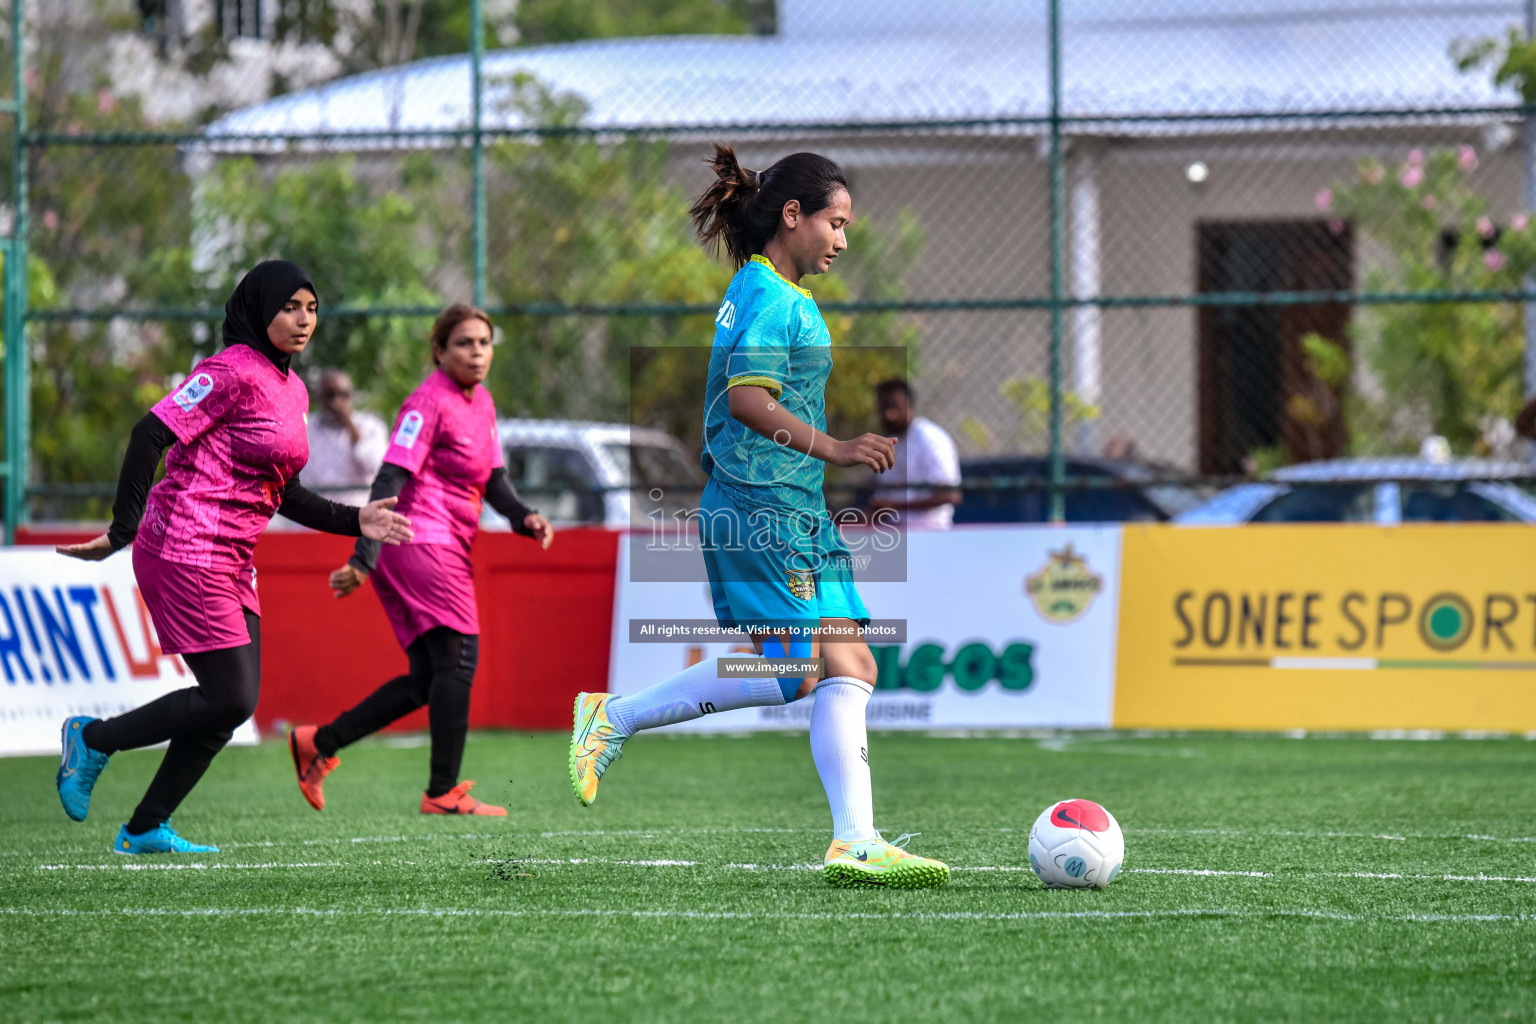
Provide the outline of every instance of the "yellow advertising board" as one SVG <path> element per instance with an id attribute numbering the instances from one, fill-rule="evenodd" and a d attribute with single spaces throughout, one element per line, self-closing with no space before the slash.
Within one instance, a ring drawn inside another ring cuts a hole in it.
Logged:
<path id="1" fill-rule="evenodd" d="M 1379 729 L 1536 731 L 1536 528 L 1522 524 L 1330 525 L 1317 524 L 1217 528 L 1127 525 L 1124 531 L 1114 725 L 1123 728 L 1374 730 Z"/>

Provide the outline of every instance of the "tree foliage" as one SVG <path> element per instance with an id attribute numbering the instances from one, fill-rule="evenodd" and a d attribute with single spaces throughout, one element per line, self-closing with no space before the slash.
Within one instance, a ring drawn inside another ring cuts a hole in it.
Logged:
<path id="1" fill-rule="evenodd" d="M 578 4 L 565 0 L 519 0 L 514 17 L 521 43 L 529 44 L 563 42 L 592 38 L 687 34 L 739 34 L 749 31 L 764 33 L 773 31 L 774 13 L 772 0 L 587 0 Z"/>
<path id="2" fill-rule="evenodd" d="M 536 143 L 508 142 L 495 146 L 491 235 L 499 249 L 491 271 L 491 290 L 507 304 L 580 303 L 633 306 L 702 305 L 711 311 L 701 315 L 514 317 L 506 320 L 509 341 L 493 366 L 499 403 L 517 415 L 581 415 L 658 427 L 696 447 L 701 433 L 701 401 L 707 376 L 713 312 L 732 275 L 730 266 L 705 254 L 694 239 L 688 213 L 691 197 L 667 173 L 672 154 L 666 143 L 632 140 L 606 146 L 575 134 L 553 136 Z M 907 373 L 917 350 L 917 327 L 892 312 L 828 315 L 833 344 L 840 348 L 828 390 L 829 427 L 835 433 L 861 433 L 874 423 L 874 384 Z M 821 301 L 901 299 L 904 282 L 921 255 L 925 233 L 909 211 L 887 224 L 861 217 L 848 230 L 849 247 L 833 273 L 806 282 Z M 578 124 L 585 111 L 578 98 L 552 95 L 535 81 L 513 82 L 513 101 L 528 120 L 556 127 Z"/>
<path id="3" fill-rule="evenodd" d="M 771 0 L 487 0 L 483 9 L 486 45 L 490 47 L 571 42 L 594 38 L 686 34 L 737 34 L 773 31 L 774 9 Z M 278 0 L 275 30 L 280 41 L 319 42 L 336 53 L 346 74 L 423 59 L 468 51 L 471 23 L 470 0 Z"/>
<path id="4" fill-rule="evenodd" d="M 470 297 L 470 178 L 466 150 L 346 155 L 299 151 L 195 162 L 172 146 L 103 147 L 51 146 L 32 150 L 32 307 L 220 309 L 235 281 L 256 261 L 279 256 L 308 267 L 322 298 L 321 324 L 299 370 L 339 364 L 351 373 L 371 407 L 389 416 L 430 366 L 426 320 L 418 316 L 342 314 L 338 311 L 438 305 Z M 698 247 L 688 215 L 691 196 L 677 179 L 676 150 L 659 141 L 612 141 L 572 132 L 489 144 L 489 301 L 522 310 L 498 319 L 502 337 L 489 386 L 505 415 L 596 418 L 654 424 L 697 442 L 714 310 L 733 270 Z M 217 312 L 205 323 L 192 318 L 34 321 L 33 478 L 53 483 L 113 480 L 131 424 L 219 342 Z M 833 313 L 827 321 L 839 353 L 828 399 L 834 433 L 853 434 L 872 426 L 875 382 L 914 370 L 918 328 L 907 315 Z M 925 232 L 905 211 L 883 222 L 862 217 L 849 231 L 850 249 L 830 275 L 808 282 L 822 301 L 897 298 L 921 254 Z M 139 103 L 115 95 L 104 81 L 83 90 L 56 53 L 36 55 L 32 118 L 41 131 L 132 132 L 150 129 Z M 677 12 L 642 3 L 594 5 L 589 31 L 740 30 L 750 6 L 697 1 L 717 21 L 673 22 Z M 555 127 L 578 127 L 586 111 L 580 100 L 520 78 L 509 93 L 529 121 Z M 694 306 L 709 312 L 611 316 L 552 311 L 575 305 Z M 104 516 L 105 500 L 84 511 Z M 518 16 L 535 19 L 537 3 Z"/>
<path id="5" fill-rule="evenodd" d="M 1484 426 L 1490 416 L 1513 418 L 1521 401 L 1521 365 L 1524 342 L 1521 308 L 1513 304 L 1448 302 L 1374 306 L 1361 311 L 1352 328 L 1358 366 L 1345 397 L 1352 448 L 1359 454 L 1412 452 L 1426 434 L 1443 434 L 1458 453 L 1481 451 Z M 1428 151 L 1414 150 L 1399 164 L 1361 161 L 1354 180 L 1338 182 L 1318 195 L 1318 206 L 1333 217 L 1350 220 L 1391 257 L 1365 272 L 1365 291 L 1424 292 L 1519 290 L 1522 278 L 1536 270 L 1536 238 L 1524 213 L 1496 224 L 1487 199 L 1468 180 L 1479 159 L 1471 146 Z M 1315 373 L 1339 378 L 1339 360 L 1349 358 L 1325 339 L 1310 338 L 1307 355 Z"/>
<path id="6" fill-rule="evenodd" d="M 381 409 L 393 410 L 418 383 L 429 361 L 422 319 L 376 315 L 336 316 L 330 312 L 344 306 L 363 309 L 439 304 L 445 291 L 436 275 L 446 256 L 451 261 L 466 218 L 441 198 L 440 190 L 449 175 L 438 155 L 416 154 L 406 158 L 382 180 L 364 181 L 353 156 L 323 157 L 270 172 L 249 158 L 226 160 L 214 170 L 201 196 L 199 230 L 209 235 L 208 262 L 215 270 L 204 278 L 209 303 L 221 303 L 245 270 L 264 259 L 285 257 L 307 268 L 322 299 L 321 326 L 298 365 L 305 370 L 331 365 L 344 366 Z"/>
<path id="7" fill-rule="evenodd" d="M 34 147 L 27 153 L 30 217 L 29 302 L 33 310 L 63 306 L 95 308 L 117 304 L 191 305 L 200 298 L 190 272 L 188 183 L 178 153 L 170 146 L 119 147 Z M 31 479 L 63 484 L 114 479 L 129 427 L 162 394 L 169 372 L 188 363 L 192 325 L 181 321 L 161 324 L 35 321 L 27 329 L 33 355 Z M 147 125 L 138 100 L 118 97 L 103 80 L 90 90 L 69 88 L 69 73 L 62 51 L 40 44 L 30 69 L 29 116 L 38 131 L 98 132 L 142 130 Z M 10 191 L 9 163 L 4 166 L 5 194 Z"/>

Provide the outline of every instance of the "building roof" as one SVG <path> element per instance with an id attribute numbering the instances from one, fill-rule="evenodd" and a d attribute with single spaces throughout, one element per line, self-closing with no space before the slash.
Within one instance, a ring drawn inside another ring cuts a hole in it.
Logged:
<path id="1" fill-rule="evenodd" d="M 596 127 L 648 126 L 705 129 L 748 124 L 826 124 L 1040 117 L 1049 111 L 1047 32 L 1039 19 L 1012 13 L 994 15 L 982 0 L 956 0 L 950 17 L 944 4 L 908 3 L 905 17 L 873 12 L 871 0 L 781 0 L 779 36 L 682 36 L 604 40 L 493 51 L 485 56 L 484 124 L 497 129 L 529 126 L 510 101 L 512 77 L 529 74 L 558 93 L 577 93 L 589 107 L 582 123 Z M 1314 0 L 1170 0 L 1158 18 L 1127 18 L 1106 0 L 1081 0 L 1063 31 L 1063 110 L 1070 115 L 1306 113 L 1337 109 L 1420 109 L 1511 102 L 1514 94 L 1495 90 L 1486 71 L 1464 75 L 1449 54 L 1455 41 L 1503 35 L 1523 14 L 1520 2 L 1381 3 L 1348 9 Z M 413 131 L 467 128 L 471 123 L 469 58 L 459 54 L 353 76 L 233 112 L 208 127 L 208 134 Z M 1005 12 L 1043 5 L 1004 3 Z"/>

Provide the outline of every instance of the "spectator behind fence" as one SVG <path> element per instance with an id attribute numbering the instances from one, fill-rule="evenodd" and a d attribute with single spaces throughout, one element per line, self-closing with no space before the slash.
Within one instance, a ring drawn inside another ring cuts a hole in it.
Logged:
<path id="1" fill-rule="evenodd" d="M 912 388 L 903 378 L 886 380 L 877 387 L 877 405 L 883 433 L 899 438 L 894 467 L 880 476 L 881 487 L 870 499 L 871 510 L 894 509 L 903 525 L 946 530 L 952 525 L 954 506 L 960 499 L 959 485 L 961 478 L 957 449 L 950 435 L 936 423 L 915 414 Z M 908 481 L 919 484 L 948 485 L 936 487 L 905 487 Z"/>
<path id="2" fill-rule="evenodd" d="M 1516 416 L 1514 427 L 1517 434 L 1531 442 L 1536 442 L 1536 396 L 1532 396 Z M 1536 462 L 1536 443 L 1527 448 L 1530 455 L 1529 461 Z"/>
<path id="3" fill-rule="evenodd" d="M 370 485 L 380 466 L 388 443 L 388 427 L 378 416 L 354 409 L 352 386 L 349 376 L 340 369 L 325 369 L 320 374 L 318 408 L 308 421 L 309 462 L 305 470 L 305 483 L 332 500 L 347 504 L 366 504 Z"/>

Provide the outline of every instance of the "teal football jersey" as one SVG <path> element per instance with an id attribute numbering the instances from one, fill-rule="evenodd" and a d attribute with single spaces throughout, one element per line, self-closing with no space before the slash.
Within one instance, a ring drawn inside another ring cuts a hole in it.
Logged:
<path id="1" fill-rule="evenodd" d="M 727 393 L 733 385 L 759 385 L 769 389 L 788 412 L 825 433 L 825 387 L 832 366 L 830 333 L 810 293 L 781 276 L 766 258 L 755 255 L 735 274 L 718 312 L 705 397 L 703 467 L 741 507 L 786 510 L 824 511 L 824 463 L 752 431 L 730 415 Z"/>

